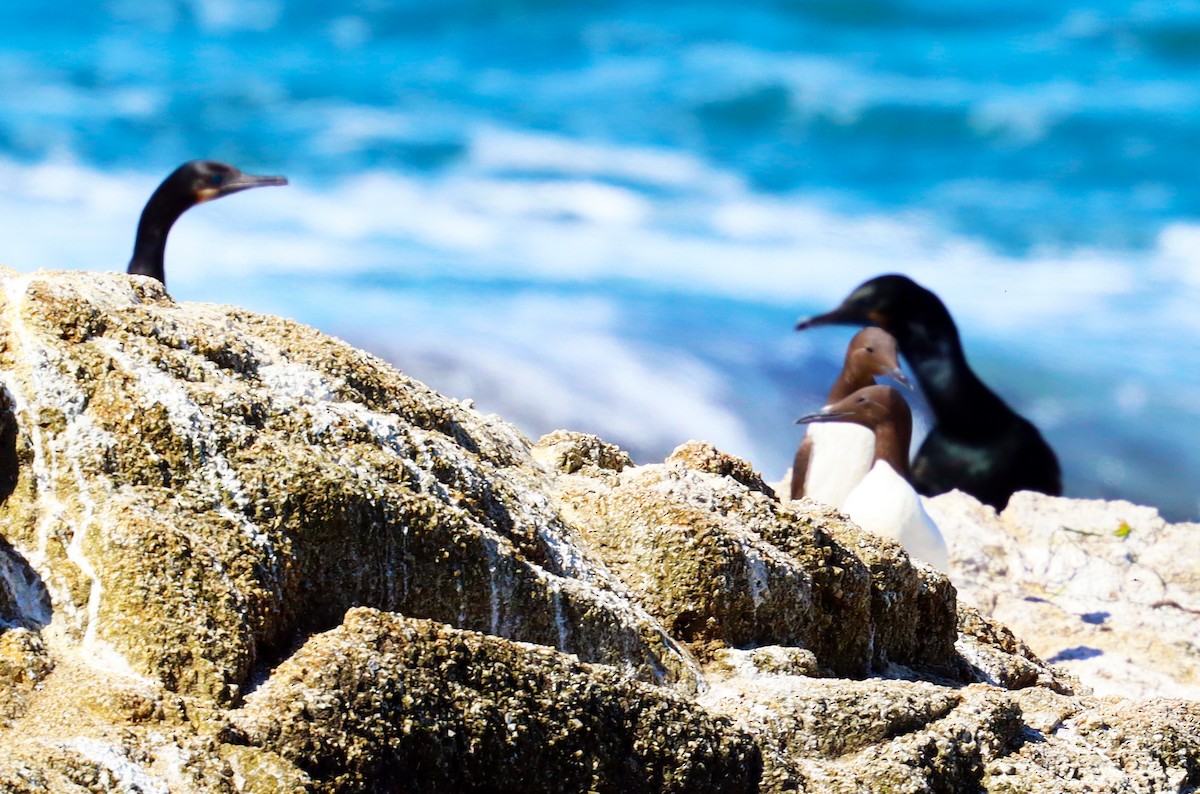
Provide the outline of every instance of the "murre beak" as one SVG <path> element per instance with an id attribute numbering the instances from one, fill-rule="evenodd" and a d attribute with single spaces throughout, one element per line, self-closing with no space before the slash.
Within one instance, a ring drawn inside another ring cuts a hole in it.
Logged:
<path id="1" fill-rule="evenodd" d="M 901 384 L 911 391 L 916 391 L 915 387 L 909 378 L 897 367 L 889 370 L 884 373 L 883 374 Z"/>
<path id="2" fill-rule="evenodd" d="M 824 410 L 804 416 L 796 420 L 796 424 L 801 424 L 817 422 L 836 421 L 852 415 L 852 412 L 843 411 L 837 412 L 828 411 Z"/>

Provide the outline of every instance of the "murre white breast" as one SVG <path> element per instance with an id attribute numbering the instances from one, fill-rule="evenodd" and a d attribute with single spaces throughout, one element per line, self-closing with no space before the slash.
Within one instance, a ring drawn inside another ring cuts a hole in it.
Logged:
<path id="1" fill-rule="evenodd" d="M 847 397 L 799 420 L 803 423 L 818 422 L 852 423 L 870 430 L 874 437 L 874 457 L 870 470 L 847 496 L 841 508 L 857 524 L 865 530 L 895 538 L 903 544 L 911 556 L 944 570 L 948 564 L 947 546 L 936 525 L 924 510 L 919 496 L 908 481 L 907 454 L 911 437 L 911 411 L 901 394 L 889 386 L 873 385 L 860 389 Z"/>
<path id="2" fill-rule="evenodd" d="M 878 461 L 847 497 L 841 509 L 863 529 L 898 540 L 912 556 L 943 570 L 948 567 L 948 551 L 942 535 L 923 507 L 920 497 L 908 482 L 885 461 Z"/>
<path id="3" fill-rule="evenodd" d="M 853 489 L 870 471 L 874 455 L 875 441 L 874 434 L 866 428 L 852 423 L 832 423 L 809 426 L 804 443 L 810 447 L 801 495 L 840 509 Z"/>

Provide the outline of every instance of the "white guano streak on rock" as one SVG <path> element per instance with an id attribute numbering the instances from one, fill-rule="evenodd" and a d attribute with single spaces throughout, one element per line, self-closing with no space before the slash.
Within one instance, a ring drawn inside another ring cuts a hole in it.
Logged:
<path id="1" fill-rule="evenodd" d="M 569 628 L 565 620 L 562 608 L 562 588 L 561 583 L 555 582 L 551 590 L 554 607 L 557 633 L 557 650 L 565 652 L 567 650 L 569 641 Z"/>
<path id="2" fill-rule="evenodd" d="M 203 456 L 202 465 L 192 470 L 204 474 L 203 483 L 211 489 L 210 496 L 218 513 L 236 523 L 251 542 L 265 552 L 273 565 L 278 561 L 271 538 L 242 512 L 251 503 L 236 472 L 225 456 L 212 448 L 208 441 L 215 436 L 215 424 L 191 398 L 184 386 L 149 362 L 138 362 L 113 340 L 98 340 L 97 346 L 118 365 L 125 369 L 140 386 L 147 400 L 161 405 L 166 409 L 169 420 L 176 432 L 193 440 Z M 240 509 L 236 511 L 228 509 L 225 496 Z"/>
<path id="3" fill-rule="evenodd" d="M 96 505 L 88 493 L 87 479 L 80 470 L 77 450 L 72 450 L 72 440 L 96 431 L 82 414 L 86 400 L 74 381 L 63 376 L 51 359 L 50 352 L 26 325 L 22 313 L 28 288 L 35 276 L 24 276 L 7 280 L 6 291 L 11 332 L 18 358 L 28 365 L 27 389 L 15 372 L 0 373 L 0 378 L 14 400 L 16 413 L 25 419 L 20 425 L 29 435 L 34 453 L 33 470 L 37 495 L 37 509 L 41 519 L 38 525 L 38 549 L 28 557 L 34 569 L 44 569 L 52 527 L 68 518 L 72 512 L 58 495 L 58 455 L 52 443 L 63 443 L 62 454 L 68 459 L 78 499 L 85 512 L 79 519 L 65 548 L 68 558 L 91 581 L 83 628 L 84 651 L 99 651 L 91 661 L 96 662 L 105 657 L 101 667 L 113 666 L 124 675 L 130 672 L 129 665 L 105 642 L 101 648 L 95 637 L 98 613 L 103 590 L 98 576 L 83 550 L 83 542 Z M 38 418 L 45 403 L 63 411 L 66 430 L 52 440 L 43 433 Z M 56 589 L 54 603 L 76 622 L 80 617 L 65 584 Z M 53 586 L 53 581 L 43 570 L 42 575 L 48 586 Z"/>
<path id="4" fill-rule="evenodd" d="M 91 562 L 87 557 L 83 545 L 88 529 L 93 521 L 96 506 L 88 491 L 88 481 L 80 466 L 78 457 L 70 460 L 70 468 L 75 477 L 77 497 L 83 509 L 67 549 L 68 558 L 90 579 L 90 591 L 87 610 L 88 618 L 83 640 L 84 647 L 94 649 L 97 642 L 96 632 L 99 624 L 99 612 L 103 590 L 100 578 Z"/>
<path id="5" fill-rule="evenodd" d="M 110 773 L 120 787 L 119 791 L 131 794 L 170 794 L 170 790 L 165 783 L 156 779 L 140 766 L 132 761 L 119 746 L 88 738 L 79 738 L 63 744 L 62 748 L 77 753 Z"/>
<path id="6" fill-rule="evenodd" d="M 760 550 L 739 537 L 738 544 L 747 565 L 748 584 L 751 597 L 756 609 L 760 606 L 765 596 L 769 594 L 769 578 L 766 560 Z"/>
<path id="7" fill-rule="evenodd" d="M 468 453 L 439 433 L 416 427 L 399 415 L 374 411 L 359 403 L 334 399 L 336 389 L 322 373 L 287 360 L 282 352 L 257 339 L 249 340 L 270 364 L 259 366 L 259 377 L 265 384 L 281 389 L 285 395 L 305 407 L 311 418 L 313 435 L 319 437 L 351 424 L 366 430 L 380 448 L 399 459 L 425 494 L 439 499 L 472 523 L 478 523 L 456 501 L 445 484 L 432 474 L 435 463 L 454 468 L 460 481 L 468 482 L 479 475 L 468 461 Z M 559 520 L 545 495 L 517 486 L 510 491 L 518 495 L 517 509 L 510 512 L 515 524 L 534 528 L 569 579 L 561 578 L 531 561 L 524 562 L 553 595 L 559 650 L 568 651 L 571 633 L 560 604 L 564 585 L 588 592 L 591 598 L 615 612 L 624 614 L 629 625 L 658 626 L 651 616 L 633 603 L 627 587 L 609 569 L 580 552 L 578 539 L 569 537 L 570 529 Z M 490 628 L 493 635 L 503 636 L 512 629 L 506 623 L 504 606 L 512 587 L 500 571 L 500 548 L 512 545 L 492 527 L 480 526 L 489 557 L 490 585 Z M 663 629 L 656 629 L 665 645 L 673 650 L 687 667 L 698 687 L 704 687 L 702 670 L 689 653 L 678 646 Z M 466 624 L 466 604 L 461 569 L 456 570 L 455 583 L 460 603 L 459 626 Z M 376 480 L 377 474 L 366 469 L 361 475 L 364 484 Z M 510 432 L 502 437 L 516 447 L 521 439 Z M 490 470 L 488 476 L 505 479 L 503 471 Z M 661 682 L 664 671 L 655 671 Z M 494 438 L 498 428 L 489 426 Z"/>
<path id="8" fill-rule="evenodd" d="M 27 393 L 14 371 L 0 371 L 0 378 L 14 401 L 14 413 L 26 419 L 18 424 L 29 435 L 34 453 L 33 470 L 40 518 L 37 531 L 37 549 L 27 557 L 35 568 L 43 568 L 47 555 L 51 529 L 67 511 L 66 506 L 58 498 L 53 475 L 56 463 L 54 451 L 48 448 L 38 418 L 41 397 L 67 390 L 66 378 L 51 379 L 52 368 L 46 350 L 32 338 L 33 334 L 27 329 L 21 315 L 25 295 L 32 276 L 9 279 L 5 284 L 11 333 L 18 358 L 28 364 L 30 388 Z M 74 610 L 73 604 L 64 592 L 64 597 L 56 600 L 69 610 Z M 74 401 L 63 399 L 60 403 L 67 405 Z"/>
<path id="9" fill-rule="evenodd" d="M 488 560 L 489 580 L 490 612 L 490 633 L 495 636 L 501 636 L 508 637 L 507 633 L 501 634 L 501 605 L 507 606 L 511 597 L 511 583 L 508 577 L 501 574 L 500 570 L 501 562 L 497 546 L 489 536 L 483 540 Z"/>

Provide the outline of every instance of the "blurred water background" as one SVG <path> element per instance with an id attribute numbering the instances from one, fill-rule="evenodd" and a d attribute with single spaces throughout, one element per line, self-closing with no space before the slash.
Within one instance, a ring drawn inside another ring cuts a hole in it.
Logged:
<path id="1" fill-rule="evenodd" d="M 858 283 L 877 274 L 902 271 L 939 294 L 956 317 L 973 366 L 996 391 L 1040 426 L 1063 460 L 1067 494 L 1151 503 L 1174 519 L 1196 519 L 1200 507 L 1200 4 L 1194 2 L 835 0 L 643 2 L 522 0 L 114 0 L 58 4 L 12 0 L 0 5 L 0 262 L 14 268 L 124 269 L 140 208 L 158 182 L 181 161 L 199 157 L 225 160 L 253 173 L 286 173 L 292 186 L 249 192 L 193 209 L 174 227 L 167 255 L 168 283 L 176 299 L 229 303 L 292 317 L 375 351 L 426 383 L 514 421 L 531 437 L 560 426 L 598 433 L 650 463 L 689 438 L 706 439 L 753 462 L 769 479 L 781 476 L 802 433 L 792 420 L 820 406 L 854 329 L 791 330 L 797 318 L 831 308 Z"/>

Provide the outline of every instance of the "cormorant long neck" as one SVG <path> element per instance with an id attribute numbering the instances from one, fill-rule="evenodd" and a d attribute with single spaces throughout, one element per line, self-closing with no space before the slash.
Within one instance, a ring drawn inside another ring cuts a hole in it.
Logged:
<path id="1" fill-rule="evenodd" d="M 164 257 L 168 233 L 173 224 L 196 201 L 192 194 L 181 195 L 177 185 L 169 180 L 158 187 L 145 206 L 138 225 L 133 255 L 126 271 L 131 274 L 146 275 L 157 279 L 165 284 Z"/>
<path id="2" fill-rule="evenodd" d="M 936 309 L 928 306 L 920 320 L 907 319 L 893 329 L 900 351 L 908 362 L 939 425 L 952 430 L 987 427 L 990 417 L 1011 415 L 1011 411 L 975 374 L 967 362 L 956 327 L 948 313 L 938 300 Z"/>

